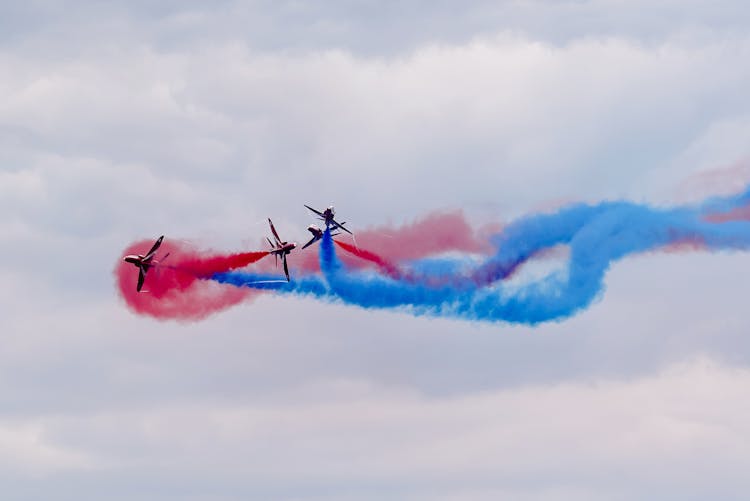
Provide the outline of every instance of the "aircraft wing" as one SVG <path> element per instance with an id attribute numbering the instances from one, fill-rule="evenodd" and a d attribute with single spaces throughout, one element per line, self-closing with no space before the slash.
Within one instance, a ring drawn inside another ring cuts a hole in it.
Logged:
<path id="1" fill-rule="evenodd" d="M 313 238 L 304 245 L 301 249 L 302 250 L 308 247 L 314 243 L 319 239 L 317 236 L 313 236 Z"/>
<path id="2" fill-rule="evenodd" d="M 268 219 L 271 230 L 276 240 L 277 244 L 281 245 L 281 240 L 270 218 Z"/>
<path id="3" fill-rule="evenodd" d="M 345 223 L 339 223 L 334 220 L 333 221 L 334 225 L 335 223 L 335 228 L 333 229 L 340 229 L 352 235 L 354 234 L 346 228 L 344 226 Z"/>
<path id="4" fill-rule="evenodd" d="M 321 217 L 324 217 L 322 213 L 314 209 L 313 208 L 306 205 L 304 205 L 305 207 L 316 214 Z"/>
<path id="5" fill-rule="evenodd" d="M 158 238 L 149 251 L 144 259 L 147 260 L 153 257 L 153 255 L 160 246 L 164 238 L 164 236 L 163 235 Z"/>
<path id="6" fill-rule="evenodd" d="M 140 292 L 143 286 L 145 279 L 145 272 L 144 268 L 140 267 L 139 266 L 139 271 L 137 287 L 137 292 Z"/>
<path id="7" fill-rule="evenodd" d="M 286 253 L 283 258 L 283 266 L 287 281 L 288 282 L 290 281 L 289 272 L 287 262 Z"/>

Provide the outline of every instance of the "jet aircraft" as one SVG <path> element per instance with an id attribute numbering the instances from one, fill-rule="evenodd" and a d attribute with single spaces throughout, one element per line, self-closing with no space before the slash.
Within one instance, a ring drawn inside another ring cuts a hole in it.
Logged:
<path id="1" fill-rule="evenodd" d="M 308 231 L 312 233 L 312 239 L 306 243 L 301 249 L 305 249 L 322 238 L 324 232 L 317 226 L 313 224 L 308 227 Z M 330 235 L 335 236 L 339 234 L 338 230 L 333 232 L 332 231 Z"/>
<path id="2" fill-rule="evenodd" d="M 283 263 L 283 266 L 287 281 L 287 283 L 290 279 L 287 262 L 287 256 L 292 250 L 296 248 L 296 243 L 283 241 L 280 238 L 270 218 L 269 217 L 268 221 L 275 240 L 275 244 L 271 240 L 267 238 L 268 241 L 271 246 L 271 249 L 269 253 L 274 255 L 277 266 L 279 257 L 280 257 Z"/>
<path id="3" fill-rule="evenodd" d="M 338 223 L 334 218 L 335 211 L 333 206 L 330 206 L 321 212 L 309 206 L 304 205 L 306 208 L 316 214 L 320 220 L 324 221 L 326 229 L 331 229 L 333 230 L 340 229 L 348 233 L 353 235 L 353 233 L 343 226 L 347 223 L 346 222 Z M 315 234 L 315 232 L 309 228 L 307 229 Z"/>
<path id="4" fill-rule="evenodd" d="M 132 264 L 139 269 L 138 283 L 136 288 L 137 292 L 141 292 L 145 279 L 145 277 L 151 267 L 160 264 L 155 258 L 156 251 L 162 243 L 164 237 L 162 234 L 155 242 L 149 251 L 144 255 L 128 255 L 123 258 L 124 261 Z M 162 261 L 168 257 L 169 253 L 167 253 L 159 260 Z"/>

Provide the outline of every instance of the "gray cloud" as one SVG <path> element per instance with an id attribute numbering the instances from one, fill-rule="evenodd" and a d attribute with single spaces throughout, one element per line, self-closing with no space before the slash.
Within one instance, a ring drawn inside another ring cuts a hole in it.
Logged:
<path id="1" fill-rule="evenodd" d="M 717 162 L 734 161 L 725 154 L 691 159 L 688 152 L 701 141 L 716 144 L 724 136 L 710 133 L 718 124 L 737 124 L 731 155 L 747 156 L 745 123 L 748 113 L 743 84 L 747 79 L 747 40 L 707 45 L 699 51 L 674 42 L 654 50 L 619 41 L 585 41 L 560 49 L 527 40 L 502 36 L 457 47 L 427 47 L 402 59 L 363 59 L 341 51 L 286 55 L 256 53 L 243 46 L 208 47 L 195 53 L 176 55 L 138 49 L 49 65 L 8 57 L 7 105 L 0 122 L 10 134 L 6 140 L 8 163 L 36 175 L 50 204 L 69 204 L 78 211 L 53 221 L 57 228 L 79 221 L 89 230 L 107 226 L 84 221 L 94 213 L 109 223 L 127 218 L 130 205 L 154 206 L 151 218 L 161 227 L 178 218 L 192 221 L 210 216 L 212 226 L 258 206 L 297 220 L 302 211 L 290 209 L 285 198 L 331 200 L 351 208 L 352 217 L 365 224 L 400 215 L 414 216 L 429 208 L 471 204 L 513 214 L 553 198 L 601 198 L 648 193 L 644 180 L 657 175 L 657 199 L 679 177 Z M 104 193 L 113 203 L 94 211 L 80 191 Z M 431 193 L 428 205 L 414 198 L 414 185 Z M 366 184 L 376 196 L 363 198 L 361 190 L 341 188 Z M 174 207 L 174 217 L 160 217 L 160 211 Z M 21 177 L 8 182 L 29 183 Z"/>
<path id="2" fill-rule="evenodd" d="M 654 2 L 586 1 L 518 1 L 430 2 L 419 0 L 406 2 L 342 1 L 300 3 L 289 1 L 219 1 L 208 5 L 198 2 L 160 2 L 158 6 L 148 2 L 82 2 L 63 6 L 54 2 L 32 2 L 4 5 L 0 11 L 5 45 L 42 51 L 54 44 L 56 50 L 90 51 L 91 42 L 147 44 L 169 50 L 180 50 L 218 42 L 237 41 L 265 51 L 343 48 L 361 54 L 395 54 L 429 44 L 463 44 L 476 36 L 509 31 L 557 45 L 563 45 L 579 38 L 615 36 L 655 45 L 672 36 L 685 36 L 699 40 L 720 36 L 743 36 L 749 19 L 742 2 L 728 0 L 709 6 L 699 0 Z"/>
<path id="3" fill-rule="evenodd" d="M 735 497 L 744 491 L 746 426 L 741 394 L 748 367 L 742 255 L 647 255 L 616 264 L 607 277 L 608 291 L 589 311 L 567 322 L 534 329 L 412 317 L 402 312 L 374 312 L 298 299 L 266 297 L 192 325 L 156 322 L 129 313 L 113 291 L 111 270 L 127 242 L 144 236 L 192 237 L 201 245 L 235 249 L 255 246 L 268 214 L 298 240 L 308 222 L 301 203 L 335 204 L 356 227 L 409 220 L 432 209 L 463 207 L 476 222 L 504 220 L 559 200 L 625 197 L 662 203 L 673 201 L 683 179 L 748 157 L 748 14 L 742 3 L 727 2 L 708 10 L 702 2 L 600 2 L 477 2 L 459 9 L 449 2 L 373 3 L 224 2 L 211 6 L 182 2 L 55 5 L 43 2 L 0 5 L 0 297 L 3 328 L 0 361 L 0 479 L 9 498 L 204 499 L 598 499 Z"/>
<path id="4" fill-rule="evenodd" d="M 747 370 L 728 369 L 700 360 L 670 367 L 653 376 L 633 380 L 527 387 L 510 391 L 497 390 L 434 399 L 395 387 L 342 381 L 303 385 L 291 393 L 279 392 L 274 402 L 168 404 L 32 421 L 40 438 L 38 447 L 55 448 L 80 459 L 73 475 L 53 476 L 47 480 L 62 487 L 63 499 L 104 495 L 116 499 L 142 495 L 146 499 L 243 499 L 338 499 L 348 496 L 366 500 L 388 495 L 404 499 L 459 498 L 472 492 L 484 500 L 500 493 L 522 499 L 562 499 L 574 494 L 586 499 L 633 499 L 645 488 L 667 500 L 718 492 L 732 500 L 747 483 L 744 474 L 747 458 L 739 444 L 747 439 L 747 414 L 741 407 L 734 414 L 722 411 L 742 396 L 748 379 Z M 47 463 L 62 459 L 47 455 Z M 13 424 L 3 423 L 2 429 L 12 429 Z"/>

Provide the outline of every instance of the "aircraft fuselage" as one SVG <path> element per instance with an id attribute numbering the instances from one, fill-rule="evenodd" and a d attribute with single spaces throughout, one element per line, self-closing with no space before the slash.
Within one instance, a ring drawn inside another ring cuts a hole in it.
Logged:
<path id="1" fill-rule="evenodd" d="M 323 218 L 326 225 L 326 227 L 328 227 L 334 224 L 334 218 L 335 214 L 334 207 L 330 206 L 324 210 L 323 213 Z"/>
<path id="2" fill-rule="evenodd" d="M 124 261 L 132 264 L 137 267 L 139 267 L 146 263 L 144 263 L 144 260 L 145 256 L 141 255 L 128 255 L 123 258 Z"/>
<path id="3" fill-rule="evenodd" d="M 289 254 L 292 250 L 296 248 L 296 243 L 292 242 L 282 242 L 279 247 L 277 247 L 268 252 L 272 254 L 278 255 L 280 256 L 285 254 Z"/>

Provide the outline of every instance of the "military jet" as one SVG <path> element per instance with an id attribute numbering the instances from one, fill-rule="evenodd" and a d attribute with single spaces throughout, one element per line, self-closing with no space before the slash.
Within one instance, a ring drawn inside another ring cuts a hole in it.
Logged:
<path id="1" fill-rule="evenodd" d="M 324 232 L 317 226 L 313 224 L 308 227 L 307 230 L 312 233 L 313 236 L 311 240 L 306 243 L 301 249 L 305 249 L 322 238 Z M 333 236 L 340 234 L 337 230 L 330 233 Z"/>
<path id="2" fill-rule="evenodd" d="M 344 227 L 345 222 L 339 223 L 335 221 L 334 216 L 335 212 L 333 206 L 330 206 L 321 212 L 309 206 L 304 205 L 306 208 L 316 214 L 320 220 L 324 221 L 326 228 L 333 230 L 340 229 L 348 233 L 353 235 L 353 233 Z M 308 230 L 314 233 L 309 227 Z"/>
<path id="3" fill-rule="evenodd" d="M 270 218 L 269 217 L 268 221 L 276 243 L 267 238 L 268 241 L 271 247 L 269 253 L 274 255 L 277 267 L 279 256 L 283 262 L 283 266 L 287 281 L 287 283 L 290 279 L 287 262 L 287 256 L 292 250 L 296 248 L 296 243 L 283 241 L 280 238 Z"/>
<path id="4" fill-rule="evenodd" d="M 139 269 L 139 273 L 136 291 L 141 292 L 145 279 L 145 277 L 151 267 L 160 264 L 155 258 L 156 251 L 162 243 L 164 237 L 162 234 L 155 242 L 149 251 L 144 255 L 128 255 L 123 258 L 124 261 L 132 264 Z M 162 261 L 168 257 L 170 253 L 167 253 L 159 260 Z"/>

